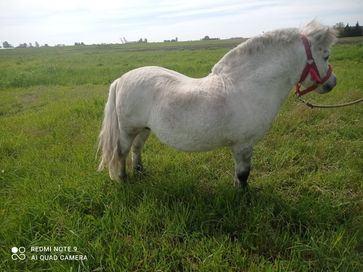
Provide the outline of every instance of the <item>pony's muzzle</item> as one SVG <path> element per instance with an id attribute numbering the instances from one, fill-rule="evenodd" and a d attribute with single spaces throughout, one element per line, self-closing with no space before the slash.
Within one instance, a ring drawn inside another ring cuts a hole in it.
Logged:
<path id="1" fill-rule="evenodd" d="M 328 81 L 327 81 L 320 87 L 318 92 L 322 94 L 330 92 L 336 85 L 337 84 L 337 80 L 335 74 L 332 74 Z"/>

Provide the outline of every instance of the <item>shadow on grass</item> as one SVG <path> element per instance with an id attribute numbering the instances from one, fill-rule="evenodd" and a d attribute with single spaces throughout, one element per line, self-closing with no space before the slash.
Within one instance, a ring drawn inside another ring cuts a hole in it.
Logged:
<path id="1" fill-rule="evenodd" d="M 293 258 L 314 263 L 315 268 L 320 269 L 339 266 L 345 262 L 355 266 L 359 257 L 355 249 L 357 242 L 355 234 L 346 234 L 356 211 L 351 211 L 349 207 L 342 209 L 334 206 L 334 199 L 317 198 L 308 193 L 292 198 L 266 185 L 259 188 L 251 184 L 249 195 L 247 195 L 226 182 L 206 183 L 196 181 L 192 178 L 176 178 L 171 174 L 158 179 L 152 178 L 131 178 L 128 183 L 118 185 L 111 183 L 105 183 L 103 190 L 107 197 L 108 204 L 113 210 L 109 213 L 113 218 L 113 222 L 117 224 L 119 217 L 123 218 L 117 226 L 120 236 L 127 236 L 147 242 L 155 239 L 161 244 L 166 241 L 172 248 L 184 248 L 201 241 L 216 241 L 231 248 L 237 247 L 249 256 L 258 256 L 270 261 Z M 348 250 L 354 257 L 349 261 L 343 258 Z M 339 243 L 336 237 L 341 237 Z"/>
<path id="2" fill-rule="evenodd" d="M 148 220 L 150 229 L 161 231 L 175 231 L 174 227 L 185 235 L 191 235 L 197 233 L 208 236 L 221 235 L 226 235 L 233 240 L 246 239 L 242 237 L 263 235 L 263 241 L 273 232 L 289 231 L 295 234 L 299 233 L 304 236 L 304 231 L 312 222 L 302 222 L 295 208 L 291 207 L 289 202 L 280 195 L 269 188 L 259 188 L 252 184 L 248 193 L 236 188 L 230 183 L 213 181 L 205 183 L 183 178 L 175 179 L 172 175 L 156 179 L 141 178 L 135 177 L 122 184 L 110 183 L 105 183 L 103 190 L 112 195 L 108 200 L 114 210 L 121 209 L 137 215 L 141 210 L 146 210 L 148 217 L 153 219 Z"/>

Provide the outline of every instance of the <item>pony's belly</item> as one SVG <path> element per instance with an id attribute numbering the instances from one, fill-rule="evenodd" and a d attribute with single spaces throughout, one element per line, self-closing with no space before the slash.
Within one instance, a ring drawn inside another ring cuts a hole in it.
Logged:
<path id="1" fill-rule="evenodd" d="M 219 147 L 229 145 L 228 141 L 215 137 L 205 137 L 199 137 L 195 135 L 189 134 L 177 134 L 171 135 L 168 133 L 155 133 L 157 137 L 161 142 L 174 148 L 183 151 L 191 152 L 196 151 L 207 151 L 215 149 Z"/>

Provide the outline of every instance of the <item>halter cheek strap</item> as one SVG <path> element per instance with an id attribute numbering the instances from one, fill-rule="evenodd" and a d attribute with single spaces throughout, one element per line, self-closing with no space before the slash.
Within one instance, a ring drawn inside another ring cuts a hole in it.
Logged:
<path id="1" fill-rule="evenodd" d="M 306 94 L 314 90 L 318 87 L 319 84 L 322 84 L 326 82 L 330 77 L 332 73 L 332 67 L 329 63 L 328 70 L 326 74 L 322 79 L 321 77 L 311 52 L 310 44 L 306 36 L 302 34 L 300 36 L 303 42 L 305 50 L 307 57 L 307 62 L 304 69 L 302 73 L 299 81 L 296 85 L 296 95 L 300 97 L 301 96 Z M 310 74 L 312 78 L 315 83 L 311 86 L 307 88 L 304 90 L 300 90 L 303 81 L 306 79 L 309 74 Z"/>

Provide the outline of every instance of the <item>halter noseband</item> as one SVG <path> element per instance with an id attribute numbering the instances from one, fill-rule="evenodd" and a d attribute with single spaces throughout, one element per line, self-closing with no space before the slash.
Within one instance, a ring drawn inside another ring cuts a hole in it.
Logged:
<path id="1" fill-rule="evenodd" d="M 313 57 L 312 56 L 310 45 L 308 40 L 306 36 L 302 34 L 300 36 L 303 42 L 305 50 L 307 57 L 307 62 L 305 67 L 302 73 L 299 81 L 296 85 L 296 95 L 300 97 L 301 96 L 306 94 L 314 90 L 318 87 L 319 84 L 323 84 L 324 83 L 328 80 L 332 73 L 332 67 L 329 63 L 328 70 L 326 74 L 322 79 L 321 77 Z M 300 90 L 302 83 L 307 77 L 310 74 L 312 78 L 315 82 L 316 83 L 309 87 L 304 90 Z"/>

